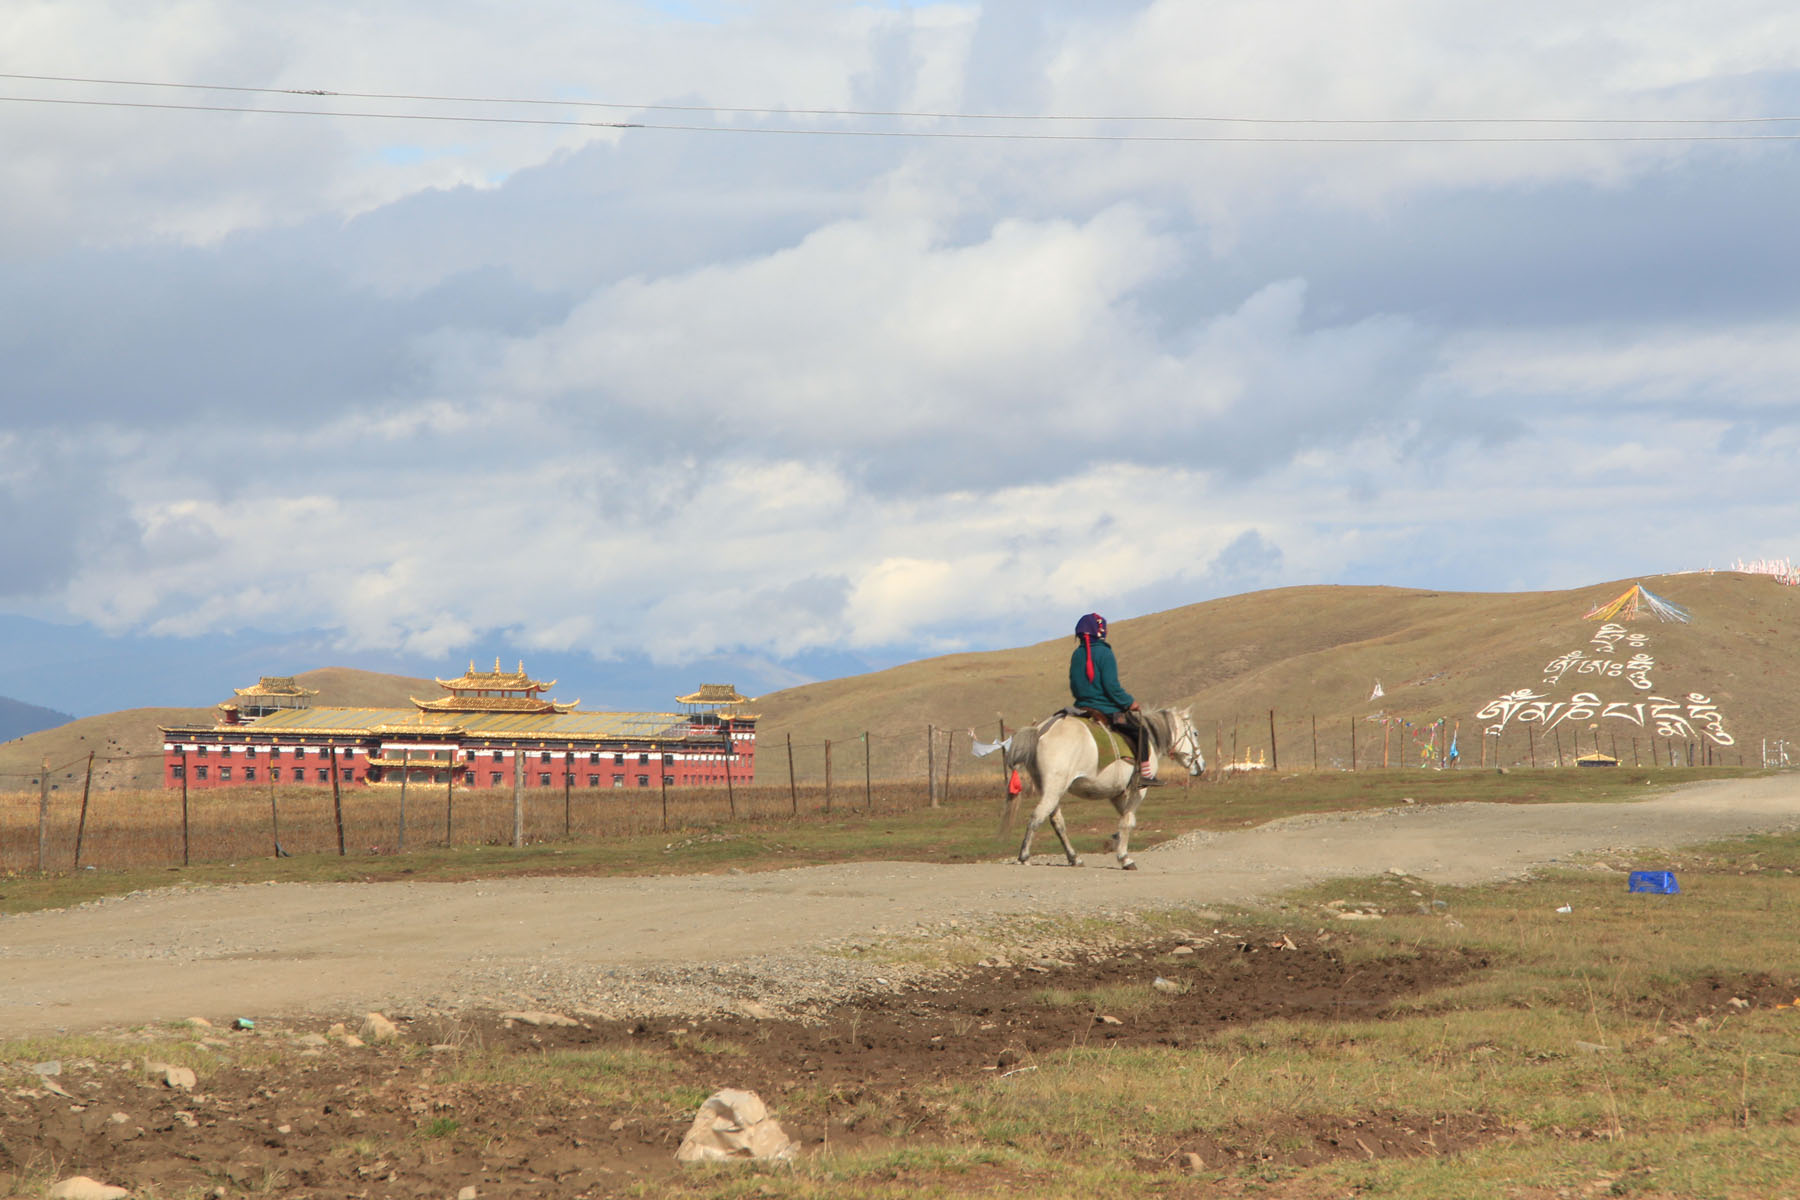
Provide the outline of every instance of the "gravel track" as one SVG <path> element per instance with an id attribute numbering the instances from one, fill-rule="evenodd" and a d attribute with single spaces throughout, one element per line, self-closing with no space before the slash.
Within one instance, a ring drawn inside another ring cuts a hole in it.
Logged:
<path id="1" fill-rule="evenodd" d="M 924 972 L 881 954 L 862 962 L 859 951 L 913 937 L 955 939 L 1014 916 L 1126 916 L 1159 908 L 1251 904 L 1318 880 L 1399 870 L 1439 884 L 1466 885 L 1512 877 L 1582 856 L 1677 846 L 1749 833 L 1800 828 L 1800 778 L 1694 784 L 1633 804 L 1449 805 L 1291 818 L 1236 832 L 1191 834 L 1139 854 L 1140 871 L 1118 872 L 1109 855 L 1091 854 L 1087 870 L 995 864 L 855 863 L 757 873 L 629 878 L 536 878 L 448 883 L 276 884 L 154 890 L 48 912 L 0 917 L 0 1037 L 184 1018 L 480 1010 L 524 1007 L 634 1014 L 806 1008 L 856 991 L 894 987 Z"/>

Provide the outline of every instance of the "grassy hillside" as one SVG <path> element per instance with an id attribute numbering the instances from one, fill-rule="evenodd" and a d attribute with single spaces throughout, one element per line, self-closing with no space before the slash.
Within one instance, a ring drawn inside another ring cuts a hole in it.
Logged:
<path id="1" fill-rule="evenodd" d="M 65 723 L 71 719 L 70 714 L 0 696 L 0 740 L 9 740 L 34 732 Z"/>
<path id="2" fill-rule="evenodd" d="M 214 708 L 141 708 L 83 718 L 0 745 L 0 792 L 33 788 L 46 755 L 56 769 L 52 779 L 60 788 L 80 787 L 89 751 L 96 754 L 95 787 L 159 787 L 161 776 L 161 726 L 212 722 L 218 717 Z M 312 703 L 322 706 L 409 706 L 409 697 L 431 698 L 442 692 L 434 681 L 330 666 L 295 676 L 300 685 L 319 691 Z"/>
<path id="3" fill-rule="evenodd" d="M 1191 705 L 1210 749 L 1216 738 L 1229 758 L 1235 728 L 1240 751 L 1269 749 L 1269 710 L 1274 708 L 1282 767 L 1310 767 L 1315 719 L 1321 767 L 1349 757 L 1350 726 L 1356 724 L 1360 764 L 1379 762 L 1383 728 L 1366 718 L 1382 712 L 1420 724 L 1444 716 L 1460 723 L 1465 766 L 1480 761 L 1480 708 L 1504 694 L 1525 687 L 1555 702 L 1589 690 L 1606 702 L 1641 702 L 1651 694 L 1679 700 L 1698 692 L 1714 700 L 1737 744 L 1722 753 L 1758 761 L 1759 738 L 1800 735 L 1800 674 L 1785 641 L 1800 629 L 1800 591 L 1759 576 L 1722 573 L 1641 578 L 1648 589 L 1691 610 L 1691 624 L 1662 623 L 1647 614 L 1621 625 L 1648 638 L 1653 691 L 1642 693 L 1620 680 L 1567 673 L 1557 684 L 1544 682 L 1545 664 L 1572 649 L 1599 656 L 1590 640 L 1601 626 L 1583 615 L 1639 580 L 1619 580 L 1566 591 L 1526 593 L 1453 593 L 1383 587 L 1297 587 L 1230 597 L 1116 623 L 1111 632 L 1125 685 L 1147 704 Z M 1001 714 L 1011 728 L 1066 704 L 1066 675 L 1072 637 L 1018 649 L 946 656 L 871 674 L 793 688 L 762 697 L 759 782 L 786 782 L 785 737 L 792 734 L 800 779 L 818 777 L 824 739 L 847 743 L 869 729 L 902 739 L 876 752 L 893 770 L 924 771 L 926 724 L 993 735 Z M 1588 750 L 1596 733 L 1630 761 L 1626 745 L 1638 735 L 1645 755 L 1654 732 L 1616 720 L 1564 722 L 1558 730 L 1572 756 L 1577 737 Z M 1502 746 L 1510 761 L 1527 754 L 1526 731 L 1514 720 Z M 1620 642 L 1613 656 L 1622 661 L 1635 652 Z M 1406 760 L 1396 728 L 1395 765 Z M 967 759 L 967 738 L 959 739 L 958 764 Z M 1369 700 L 1378 679 L 1386 695 Z"/>

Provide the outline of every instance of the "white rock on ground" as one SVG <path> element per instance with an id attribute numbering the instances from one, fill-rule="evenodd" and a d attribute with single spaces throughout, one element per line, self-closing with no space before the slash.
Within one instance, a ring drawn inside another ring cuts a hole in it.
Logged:
<path id="1" fill-rule="evenodd" d="M 457 1195 L 457 1200 L 477 1200 L 479 1193 L 477 1188 L 471 1184 L 460 1189 Z"/>
<path id="2" fill-rule="evenodd" d="M 368 1042 L 383 1042 L 397 1040 L 399 1036 L 398 1026 L 379 1012 L 371 1012 L 366 1014 L 360 1030 L 361 1037 Z"/>
<path id="3" fill-rule="evenodd" d="M 500 1014 L 502 1020 L 508 1020 L 539 1027 L 573 1027 L 578 1025 L 577 1021 L 560 1013 L 536 1011 L 511 1011 Z"/>
<path id="4" fill-rule="evenodd" d="M 157 1079 L 171 1089 L 190 1091 L 197 1085 L 197 1076 L 191 1068 L 146 1060 L 144 1067 L 146 1076 Z"/>
<path id="5" fill-rule="evenodd" d="M 102 1183 L 90 1177 L 78 1175 L 60 1181 L 51 1187 L 46 1194 L 49 1200 L 119 1200 L 130 1195 L 129 1189 Z"/>
<path id="6" fill-rule="evenodd" d="M 677 1161 L 685 1163 L 792 1159 L 799 1148 L 785 1133 L 756 1093 L 737 1089 L 721 1089 L 702 1104 L 676 1153 Z"/>

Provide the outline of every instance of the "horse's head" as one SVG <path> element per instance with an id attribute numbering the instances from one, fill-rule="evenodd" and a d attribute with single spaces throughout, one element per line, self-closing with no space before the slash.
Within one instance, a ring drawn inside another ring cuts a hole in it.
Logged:
<path id="1" fill-rule="evenodd" d="M 1205 768 L 1199 733 L 1191 721 L 1191 708 L 1167 710 L 1170 731 L 1169 744 L 1169 756 L 1186 768 L 1192 777 L 1201 774 Z"/>

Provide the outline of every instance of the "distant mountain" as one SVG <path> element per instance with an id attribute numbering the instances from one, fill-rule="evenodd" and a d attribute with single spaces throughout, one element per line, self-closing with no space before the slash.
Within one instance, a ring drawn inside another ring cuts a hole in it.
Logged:
<path id="1" fill-rule="evenodd" d="M 8 741 L 32 733 L 67 723 L 73 719 L 69 714 L 0 696 L 0 741 Z"/>

